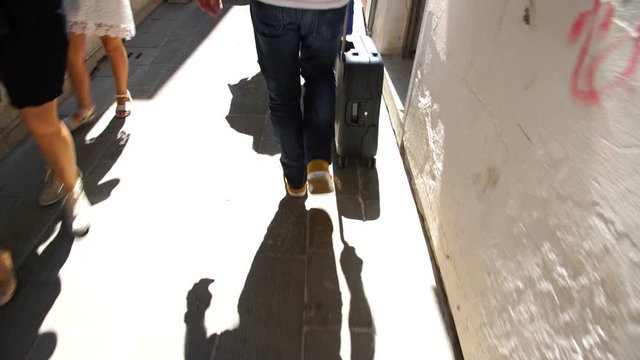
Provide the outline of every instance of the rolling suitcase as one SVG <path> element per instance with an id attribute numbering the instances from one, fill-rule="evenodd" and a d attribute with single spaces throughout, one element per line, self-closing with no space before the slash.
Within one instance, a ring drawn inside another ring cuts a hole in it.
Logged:
<path id="1" fill-rule="evenodd" d="M 337 91 L 336 106 L 335 137 L 338 166 L 344 168 L 347 158 L 364 158 L 368 160 L 368 166 L 371 168 L 375 167 L 375 158 L 378 146 L 378 126 L 384 74 L 384 66 L 383 61 L 371 38 L 365 35 L 343 36 L 343 45 L 336 64 Z"/>

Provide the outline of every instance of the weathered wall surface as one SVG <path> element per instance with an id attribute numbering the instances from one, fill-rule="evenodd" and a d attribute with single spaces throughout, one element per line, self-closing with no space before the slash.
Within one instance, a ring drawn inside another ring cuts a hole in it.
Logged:
<path id="1" fill-rule="evenodd" d="M 371 36 L 380 52 L 385 55 L 400 55 L 402 51 L 404 39 L 410 15 L 411 5 L 411 0 L 377 0 L 375 15 L 375 25 Z"/>
<path id="2" fill-rule="evenodd" d="M 4 158 L 15 146 L 27 136 L 27 132 L 20 120 L 17 111 L 10 106 L 8 97 L 3 86 L 0 84 L 0 159 Z M 96 67 L 98 60 L 105 55 L 99 38 L 91 35 L 87 40 L 86 54 L 87 64 L 90 72 Z M 138 24 L 142 22 L 156 6 L 160 4 L 163 0 L 131 0 L 131 4 L 135 19 Z M 64 96 L 68 96 L 70 87 L 66 83 Z"/>
<path id="3" fill-rule="evenodd" d="M 432 0 L 427 3 L 404 121 L 400 125 L 404 129 L 403 145 L 421 210 L 426 219 L 466 359 L 638 359 L 640 348 L 640 1 L 554 0 Z"/>

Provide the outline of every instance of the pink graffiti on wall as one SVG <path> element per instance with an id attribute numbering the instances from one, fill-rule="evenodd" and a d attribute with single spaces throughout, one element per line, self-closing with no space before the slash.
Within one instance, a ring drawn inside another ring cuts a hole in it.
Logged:
<path id="1" fill-rule="evenodd" d="M 571 89 L 574 96 L 583 101 L 594 104 L 600 103 L 601 96 L 615 89 L 628 85 L 637 72 L 640 65 L 640 22 L 637 26 L 635 34 L 628 36 L 608 39 L 609 32 L 613 23 L 615 12 L 615 8 L 612 2 L 607 0 L 594 0 L 594 4 L 591 9 L 581 12 L 573 23 L 569 36 L 569 40 L 572 45 L 576 44 L 582 34 L 587 33 L 572 74 Z M 607 58 L 624 45 L 629 45 L 629 41 L 631 46 L 631 52 L 628 57 L 628 61 L 625 67 L 618 72 L 611 78 L 596 84 L 596 77 L 599 68 Z M 589 55 L 595 46 L 595 53 L 591 58 Z"/>

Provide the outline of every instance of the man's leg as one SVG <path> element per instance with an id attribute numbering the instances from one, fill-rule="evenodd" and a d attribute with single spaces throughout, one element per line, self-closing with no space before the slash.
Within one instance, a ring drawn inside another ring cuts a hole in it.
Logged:
<path id="1" fill-rule="evenodd" d="M 251 13 L 254 30 L 258 59 L 269 93 L 269 106 L 271 120 L 281 148 L 281 162 L 285 177 L 292 188 L 303 188 L 305 183 L 305 165 L 303 137 L 303 128 L 300 101 L 301 91 L 299 66 L 299 34 L 297 28 L 297 10 L 281 8 L 253 0 L 251 4 Z"/>
<path id="2" fill-rule="evenodd" d="M 306 11 L 303 20 L 302 32 L 303 32 L 301 51 L 301 72 L 305 82 L 304 107 L 304 131 L 307 160 L 321 159 L 331 162 L 331 150 L 333 142 L 334 132 L 336 88 L 334 68 L 340 45 L 345 12 L 344 7 L 339 9 Z"/>
<path id="3" fill-rule="evenodd" d="M 328 193 L 333 191 L 333 181 L 329 173 L 329 165 L 331 161 L 332 146 L 334 141 L 336 90 L 334 67 L 340 46 L 345 14 L 345 7 L 336 9 L 304 11 L 301 23 L 302 40 L 301 53 L 301 73 L 305 81 L 304 108 L 304 137 L 309 186 L 312 193 Z"/>

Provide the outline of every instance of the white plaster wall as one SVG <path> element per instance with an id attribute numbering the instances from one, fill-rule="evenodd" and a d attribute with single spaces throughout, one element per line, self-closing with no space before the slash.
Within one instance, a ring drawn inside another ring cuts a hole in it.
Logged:
<path id="1" fill-rule="evenodd" d="M 374 27 L 371 36 L 379 51 L 384 55 L 400 55 L 402 52 L 403 45 L 411 8 L 411 0 L 378 0 L 376 5 Z"/>
<path id="2" fill-rule="evenodd" d="M 421 210 L 425 216 L 466 359 L 640 359 L 640 65 L 640 1 L 554 0 L 430 0 L 427 4 L 405 117 L 403 145 Z M 595 27 L 588 20 L 575 43 L 570 40 L 571 28 L 582 12 L 592 9 L 596 16 Z M 595 29 L 589 47 L 587 32 Z M 529 24 L 525 23 L 525 7 L 528 13 Z"/>

